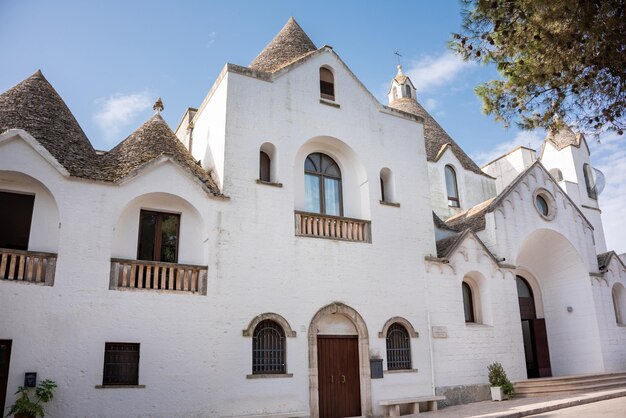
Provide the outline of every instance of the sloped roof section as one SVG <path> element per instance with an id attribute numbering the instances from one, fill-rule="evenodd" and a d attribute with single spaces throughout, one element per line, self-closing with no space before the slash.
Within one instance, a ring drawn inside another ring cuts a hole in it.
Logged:
<path id="1" fill-rule="evenodd" d="M 490 177 L 480 169 L 477 165 L 446 132 L 418 101 L 410 98 L 399 98 L 391 102 L 389 106 L 424 118 L 424 131 L 426 154 L 427 160 L 433 162 L 438 160 L 439 151 L 447 144 L 450 146 L 452 151 L 461 164 L 463 168 L 478 174 Z"/>
<path id="2" fill-rule="evenodd" d="M 22 129 L 32 135 L 72 176 L 98 178 L 98 170 L 94 163 L 96 153 L 82 129 L 61 97 L 43 75 L 39 69 L 31 76 L 0 95 L 0 134 L 10 129 Z"/>
<path id="3" fill-rule="evenodd" d="M 478 204 L 467 210 L 449 218 L 445 221 L 448 226 L 456 230 L 470 229 L 475 232 L 485 229 L 486 225 L 485 214 L 494 211 L 504 200 L 531 171 L 537 165 L 560 190 L 560 187 L 541 163 L 539 159 L 517 176 L 500 194 L 495 197 Z M 593 226 L 570 196 L 561 189 L 565 198 L 570 201 L 573 207 L 592 230 Z"/>
<path id="4" fill-rule="evenodd" d="M 186 170 L 199 179 L 207 190 L 216 195 L 220 194 L 219 189 L 210 176 L 201 166 L 196 163 L 191 155 L 159 114 L 152 117 L 128 137 L 109 152 L 101 156 L 100 166 L 102 175 L 110 181 L 117 181 L 135 172 L 152 161 L 162 156 L 170 157 Z"/>
<path id="5" fill-rule="evenodd" d="M 71 176 L 100 181 L 117 181 L 137 171 L 150 162 L 162 156 L 167 156 L 200 181 L 207 192 L 217 196 L 223 196 L 208 173 L 199 166 L 185 147 L 176 137 L 167 124 L 158 114 L 154 116 L 121 143 L 108 152 L 96 152 L 71 112 L 60 96 L 45 78 L 40 70 L 36 73 L 7 91 L 0 95 L 0 133 L 13 129 L 20 129 L 26 131 L 52 155 L 67 171 Z"/>
<path id="6" fill-rule="evenodd" d="M 309 53 L 317 50 L 317 48 L 308 36 L 302 29 L 292 16 L 276 36 L 252 62 L 248 67 L 254 70 L 269 72 L 274 72 L 293 61 Z"/>
<path id="7" fill-rule="evenodd" d="M 552 143 L 559 151 L 564 148 L 571 145 L 571 146 L 580 147 L 583 137 L 582 133 L 575 133 L 569 126 L 565 125 L 557 131 L 549 131 L 546 140 Z"/>
<path id="8" fill-rule="evenodd" d="M 622 266 L 625 270 L 626 269 L 626 265 L 622 260 L 617 254 L 615 251 L 612 250 L 601 254 L 597 254 L 598 266 L 601 271 L 606 269 L 609 265 L 613 256 L 615 256 L 618 261 Z"/>

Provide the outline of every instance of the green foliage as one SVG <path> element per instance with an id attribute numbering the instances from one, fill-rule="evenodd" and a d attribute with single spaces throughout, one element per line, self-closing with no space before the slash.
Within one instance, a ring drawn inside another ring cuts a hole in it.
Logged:
<path id="1" fill-rule="evenodd" d="M 508 125 L 513 122 L 526 129 L 542 128 L 557 128 L 564 122 L 576 124 L 579 130 L 597 134 L 604 131 L 614 131 L 621 135 L 626 124 L 626 0 L 461 0 L 463 7 L 463 33 L 454 34 L 449 46 L 466 60 L 472 60 L 495 65 L 502 78 L 488 82 L 476 88 L 476 92 L 483 102 L 483 111 Z"/>
<path id="2" fill-rule="evenodd" d="M 43 407 L 43 404 L 49 402 L 53 397 L 53 393 L 57 386 L 54 381 L 46 379 L 40 382 L 38 386 L 35 389 L 35 401 L 31 401 L 29 394 L 30 392 L 28 387 L 20 386 L 15 394 L 19 394 L 20 396 L 10 408 L 9 412 L 6 416 L 8 417 L 12 415 L 20 413 L 36 417 L 44 417 L 45 415 Z"/>
<path id="3" fill-rule="evenodd" d="M 495 362 L 488 366 L 488 376 L 489 382 L 492 387 L 501 387 L 503 392 L 506 396 L 511 397 L 514 395 L 515 391 L 513 384 L 509 380 L 505 371 L 502 366 L 499 362 Z"/>

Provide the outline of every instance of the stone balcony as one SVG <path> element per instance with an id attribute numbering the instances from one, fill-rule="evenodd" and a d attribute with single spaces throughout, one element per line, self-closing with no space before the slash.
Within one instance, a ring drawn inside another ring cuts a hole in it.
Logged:
<path id="1" fill-rule="evenodd" d="M 0 248 L 0 280 L 43 285 L 48 286 L 53 286 L 54 282 L 56 266 L 57 254 L 40 252 L 28 251 Z"/>
<path id="2" fill-rule="evenodd" d="M 295 217 L 295 235 L 298 236 L 356 242 L 371 243 L 371 221 L 344 217 L 298 211 L 294 211 Z"/>

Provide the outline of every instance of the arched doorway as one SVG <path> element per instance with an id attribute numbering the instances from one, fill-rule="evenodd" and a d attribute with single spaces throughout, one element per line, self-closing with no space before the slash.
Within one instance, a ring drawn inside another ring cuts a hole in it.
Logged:
<path id="1" fill-rule="evenodd" d="M 357 311 L 350 307 L 341 303 L 333 303 L 319 310 L 314 316 L 309 327 L 308 337 L 309 341 L 310 389 L 310 405 L 312 418 L 334 418 L 371 415 L 371 386 L 369 360 L 369 340 L 367 328 L 363 319 Z"/>
<path id="2" fill-rule="evenodd" d="M 516 273 L 525 279 L 530 288 L 535 303 L 536 319 L 545 319 L 545 338 L 549 345 L 549 354 L 546 349 L 545 356 L 549 358 L 551 376 L 562 376 L 602 372 L 604 368 L 596 310 L 588 267 L 593 261 L 587 254 L 594 249 L 580 246 L 588 241 L 576 240 L 576 246 L 560 232 L 546 228 L 535 230 L 520 242 L 515 262 L 518 268 Z M 537 335 L 544 332 L 541 321 L 535 321 L 528 324 L 534 326 L 535 340 L 542 337 Z M 537 369 L 542 369 L 537 358 Z"/>
<path id="3" fill-rule="evenodd" d="M 527 374 L 528 378 L 547 377 L 552 376 L 546 327 L 544 318 L 537 318 L 536 304 L 533 291 L 527 280 L 518 274 L 516 280 L 519 304 Z"/>

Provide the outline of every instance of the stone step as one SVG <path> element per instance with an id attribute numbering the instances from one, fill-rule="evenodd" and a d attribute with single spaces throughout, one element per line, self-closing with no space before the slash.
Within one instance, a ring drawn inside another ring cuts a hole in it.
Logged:
<path id="1" fill-rule="evenodd" d="M 558 395 L 564 395 L 585 392 L 592 392 L 611 389 L 622 388 L 626 388 L 626 376 L 601 376 L 597 375 L 592 379 L 588 378 L 575 380 L 571 380 L 554 384 L 542 384 L 539 381 L 535 386 L 518 387 L 517 382 L 515 386 L 515 395 L 523 398 L 535 396 Z"/>
<path id="2" fill-rule="evenodd" d="M 604 376 L 600 377 L 596 377 L 592 379 L 576 380 L 562 380 L 538 382 L 531 384 L 523 383 L 525 384 L 515 384 L 515 388 L 521 391 L 526 389 L 529 390 L 533 390 L 553 388 L 563 388 L 576 387 L 582 385 L 586 386 L 600 384 L 617 382 L 626 383 L 626 376 Z"/>
<path id="3" fill-rule="evenodd" d="M 603 373 L 599 374 L 597 373 L 591 374 L 577 375 L 556 377 L 538 378 L 525 380 L 521 381 L 516 381 L 512 383 L 517 387 L 528 386 L 535 386 L 539 384 L 546 384 L 563 382 L 592 380 L 602 378 L 614 378 L 621 377 L 626 378 L 626 371 L 621 373 Z"/>

